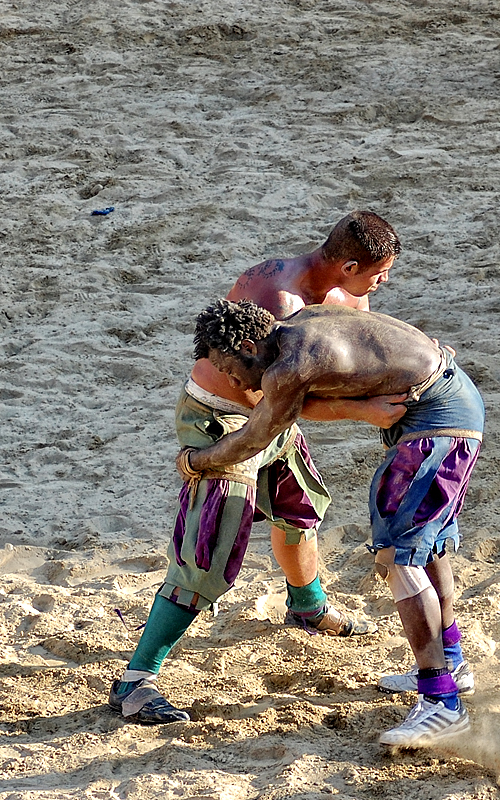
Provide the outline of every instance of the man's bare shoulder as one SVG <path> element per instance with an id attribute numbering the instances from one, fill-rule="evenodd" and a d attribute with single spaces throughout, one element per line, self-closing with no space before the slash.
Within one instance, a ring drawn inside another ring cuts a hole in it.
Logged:
<path id="1" fill-rule="evenodd" d="M 252 267 L 241 275 L 227 295 L 227 299 L 236 302 L 243 299 L 247 299 L 268 310 L 278 319 L 284 319 L 304 306 L 304 299 L 298 294 L 295 284 L 296 259 L 271 259 Z"/>
<path id="2" fill-rule="evenodd" d="M 367 295 L 365 295 L 360 297 L 352 295 L 340 286 L 334 286 L 327 294 L 323 303 L 325 305 L 340 305 L 360 310 L 369 311 L 369 303 Z"/>
<path id="3" fill-rule="evenodd" d="M 287 335 L 280 353 L 277 358 L 264 373 L 262 380 L 262 390 L 265 396 L 273 405 L 277 404 L 288 412 L 293 405 L 294 415 L 298 416 L 309 384 L 303 378 L 302 362 L 304 354 L 298 348 L 293 346 L 293 342 L 301 340 L 300 334 L 296 336 L 294 330 L 288 330 Z"/>

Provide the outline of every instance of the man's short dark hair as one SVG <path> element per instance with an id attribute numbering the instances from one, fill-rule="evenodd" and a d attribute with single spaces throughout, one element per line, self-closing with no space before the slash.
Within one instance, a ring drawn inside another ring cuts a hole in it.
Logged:
<path id="1" fill-rule="evenodd" d="M 326 258 L 330 260 L 354 260 L 358 262 L 362 270 L 376 263 L 398 255 L 401 251 L 401 243 L 395 231 L 389 223 L 372 211 L 362 210 L 355 210 L 339 221 L 332 231 L 323 246 L 323 251 Z"/>
<path id="2" fill-rule="evenodd" d="M 256 341 L 266 338 L 270 332 L 275 322 L 275 317 L 265 309 L 248 300 L 243 300 L 236 302 L 220 299 L 200 313 L 197 318 L 194 340 L 195 346 L 194 356 L 196 360 L 203 358 L 207 358 L 211 349 L 238 356 L 243 340 L 248 339 Z"/>

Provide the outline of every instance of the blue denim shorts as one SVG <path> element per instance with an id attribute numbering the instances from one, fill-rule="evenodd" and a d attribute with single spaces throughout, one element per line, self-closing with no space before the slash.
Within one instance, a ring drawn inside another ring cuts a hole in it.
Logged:
<path id="1" fill-rule="evenodd" d="M 452 357 L 448 354 L 446 371 L 417 401 L 409 401 L 407 413 L 398 423 L 382 433 L 382 439 L 388 448 L 384 461 L 375 473 L 370 490 L 370 512 L 374 550 L 394 546 L 396 550 L 395 563 L 424 566 L 432 559 L 433 553 L 445 550 L 446 539 L 452 539 L 456 548 L 459 542 L 457 517 L 462 507 L 471 473 L 480 449 L 480 438 L 484 425 L 484 405 L 479 392 L 467 375 L 456 365 Z M 466 435 L 472 431 L 478 432 L 477 438 Z M 399 441 L 409 434 L 412 441 Z M 455 431 L 455 435 L 447 435 L 446 429 Z"/>

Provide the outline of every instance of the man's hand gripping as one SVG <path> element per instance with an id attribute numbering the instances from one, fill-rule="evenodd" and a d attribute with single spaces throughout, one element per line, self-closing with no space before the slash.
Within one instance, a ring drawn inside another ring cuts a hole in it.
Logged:
<path id="1" fill-rule="evenodd" d="M 190 496 L 190 507 L 192 509 L 196 496 L 198 485 L 203 476 L 203 471 L 198 471 L 192 468 L 190 462 L 189 457 L 192 452 L 196 452 L 198 448 L 188 447 L 184 447 L 179 452 L 176 458 L 176 466 L 180 476 L 184 482 L 188 483 Z"/>

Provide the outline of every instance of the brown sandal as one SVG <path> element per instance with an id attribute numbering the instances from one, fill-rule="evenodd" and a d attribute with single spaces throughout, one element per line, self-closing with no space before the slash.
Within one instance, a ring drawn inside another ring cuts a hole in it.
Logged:
<path id="1" fill-rule="evenodd" d="M 308 633 L 313 634 L 319 633 L 325 635 L 345 637 L 375 633 L 378 629 L 377 625 L 373 622 L 365 620 L 360 621 L 347 617 L 344 613 L 339 611 L 332 606 L 325 606 L 324 613 L 315 616 L 311 616 L 311 612 L 302 613 L 288 610 L 285 620 L 285 624 L 293 624 L 304 628 Z"/>

